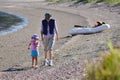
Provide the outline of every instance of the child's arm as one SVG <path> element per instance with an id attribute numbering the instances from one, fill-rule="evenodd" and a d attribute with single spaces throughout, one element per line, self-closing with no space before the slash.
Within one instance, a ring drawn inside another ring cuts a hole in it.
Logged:
<path id="1" fill-rule="evenodd" d="M 31 41 L 28 46 L 28 49 L 30 49 L 31 43 Z"/>
<path id="2" fill-rule="evenodd" d="M 38 48 L 40 46 L 40 42 L 38 41 L 36 44 L 36 48 Z"/>

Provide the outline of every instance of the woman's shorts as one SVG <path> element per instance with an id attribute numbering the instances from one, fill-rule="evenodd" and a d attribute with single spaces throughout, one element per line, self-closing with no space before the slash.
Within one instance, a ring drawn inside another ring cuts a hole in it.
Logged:
<path id="1" fill-rule="evenodd" d="M 44 48 L 45 53 L 46 51 L 51 50 L 53 49 L 54 41 L 55 43 L 54 36 L 53 36 L 49 38 L 44 38 L 43 42 Z"/>
<path id="2" fill-rule="evenodd" d="M 39 56 L 39 51 L 37 50 L 31 50 L 31 56 Z"/>

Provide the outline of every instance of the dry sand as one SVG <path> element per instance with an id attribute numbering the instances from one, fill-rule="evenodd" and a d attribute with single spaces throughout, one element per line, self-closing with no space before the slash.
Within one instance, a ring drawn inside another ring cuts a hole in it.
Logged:
<path id="1" fill-rule="evenodd" d="M 12 33 L 2 36 L 0 36 L 0 71 L 1 69 L 0 76 L 0 80 L 34 80 L 32 79 L 39 80 L 84 80 L 85 67 L 84 62 L 87 59 L 92 59 L 100 56 L 101 51 L 106 51 L 108 50 L 107 43 L 108 39 L 110 38 L 116 47 L 120 47 L 120 32 L 119 34 L 120 26 L 120 22 L 119 24 L 120 18 L 119 10 L 118 7 L 120 6 L 109 7 L 103 3 L 97 4 L 74 4 L 70 2 L 58 4 L 49 3 L 40 0 L 36 2 L 36 1 L 33 2 L 32 0 L 27 2 L 23 2 L 19 0 L 10 1 L 8 0 L 8 1 L 1 3 L 0 4 L 0 9 L 1 11 L 10 12 L 21 15 L 29 19 L 29 25 L 22 29 Z M 30 68 L 31 64 L 31 58 L 27 49 L 28 43 L 32 34 L 36 33 L 39 34 L 40 28 L 40 22 L 43 18 L 43 16 L 45 12 L 50 12 L 56 20 L 58 25 L 60 36 L 60 38 L 58 42 L 56 42 L 54 53 L 55 53 L 55 60 L 54 58 L 55 65 L 52 67 L 48 67 L 42 66 L 43 56 L 44 56 L 43 51 L 43 47 L 40 48 L 41 55 L 39 58 L 39 66 L 41 66 L 37 69 L 32 69 Z M 79 35 L 72 37 L 68 37 L 71 35 L 69 34 L 68 33 L 69 29 L 73 28 L 74 24 L 87 25 L 93 26 L 96 21 L 96 20 L 105 21 L 105 22 L 110 24 L 111 28 L 100 33 L 85 35 Z"/>

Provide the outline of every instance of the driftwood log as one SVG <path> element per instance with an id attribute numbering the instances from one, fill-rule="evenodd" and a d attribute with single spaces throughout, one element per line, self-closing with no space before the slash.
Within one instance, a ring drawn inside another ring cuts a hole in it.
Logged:
<path id="1" fill-rule="evenodd" d="M 74 25 L 74 27 L 86 27 L 84 26 L 78 25 Z"/>

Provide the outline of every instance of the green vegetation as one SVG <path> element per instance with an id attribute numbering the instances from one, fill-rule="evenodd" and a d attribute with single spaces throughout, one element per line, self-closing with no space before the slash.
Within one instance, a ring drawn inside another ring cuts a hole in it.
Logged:
<path id="1" fill-rule="evenodd" d="M 110 50 L 109 54 L 104 55 L 106 54 L 104 54 L 102 57 L 102 60 L 98 62 L 97 61 L 97 65 L 95 64 L 93 64 L 92 66 L 88 65 L 90 66 L 87 66 L 86 74 L 87 80 L 120 80 L 120 48 L 113 48 L 112 44 L 110 41 L 108 45 L 110 49 Z"/>
<path id="2" fill-rule="evenodd" d="M 46 1 L 55 2 L 59 2 L 66 1 L 70 1 L 83 2 L 87 2 L 85 3 L 93 2 L 97 2 L 95 3 L 100 2 L 113 3 L 115 4 L 120 3 L 120 0 L 48 0 Z"/>
<path id="3" fill-rule="evenodd" d="M 100 2 L 113 3 L 117 3 L 115 4 L 120 3 L 120 0 L 76 0 L 74 1 L 81 2 L 97 2 L 95 3 Z"/>
<path id="4" fill-rule="evenodd" d="M 120 0 L 105 0 L 105 2 L 110 3 L 120 3 Z"/>
<path id="5" fill-rule="evenodd" d="M 21 19 L 14 15 L 3 12 L 0 12 L 0 30 L 6 29 L 7 28 L 12 26 L 10 25 L 16 25 L 18 23 L 22 22 L 22 19 Z"/>

